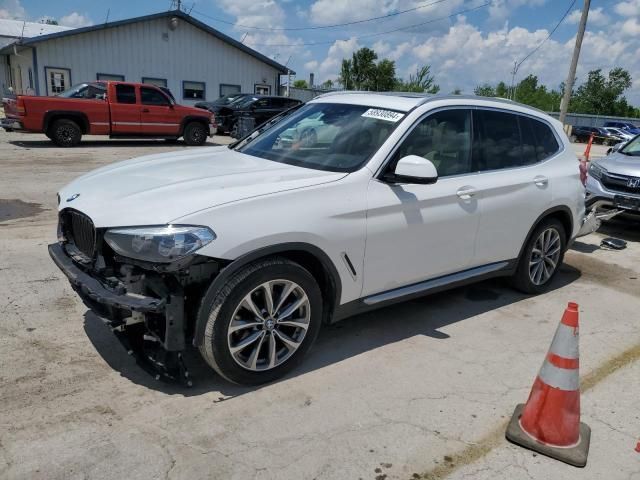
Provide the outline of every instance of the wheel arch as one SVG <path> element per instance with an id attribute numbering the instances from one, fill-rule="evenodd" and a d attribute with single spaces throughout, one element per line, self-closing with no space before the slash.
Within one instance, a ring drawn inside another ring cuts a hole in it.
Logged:
<path id="1" fill-rule="evenodd" d="M 198 310 L 194 332 L 194 345 L 197 346 L 203 343 L 207 318 L 201 310 L 206 296 L 217 294 L 234 274 L 244 267 L 257 261 L 273 257 L 281 257 L 286 258 L 299 264 L 309 271 L 318 283 L 323 295 L 324 308 L 323 323 L 328 323 L 333 312 L 340 302 L 342 287 L 341 279 L 334 263 L 325 252 L 315 245 L 299 242 L 291 242 L 264 247 L 243 255 L 225 266 L 213 280 Z M 324 294 L 329 291 L 329 295 Z"/>
<path id="2" fill-rule="evenodd" d="M 82 134 L 86 134 L 89 133 L 89 121 L 87 116 L 84 112 L 75 111 L 55 110 L 53 111 L 47 111 L 44 116 L 43 121 L 43 132 L 47 132 L 50 126 L 56 121 L 62 119 L 67 119 L 75 121 L 80 127 Z"/>
<path id="3" fill-rule="evenodd" d="M 182 136 L 186 127 L 189 123 L 196 122 L 202 124 L 209 132 L 209 119 L 205 117 L 201 116 L 193 115 L 189 115 L 182 119 L 180 126 L 179 136 Z"/>
<path id="4" fill-rule="evenodd" d="M 557 219 L 564 227 L 566 236 L 565 241 L 568 247 L 573 230 L 573 216 L 569 207 L 565 205 L 560 205 L 548 209 L 538 217 L 531 227 L 521 247 L 518 257 L 520 259 L 533 233 L 540 223 L 545 220 L 551 218 Z"/>

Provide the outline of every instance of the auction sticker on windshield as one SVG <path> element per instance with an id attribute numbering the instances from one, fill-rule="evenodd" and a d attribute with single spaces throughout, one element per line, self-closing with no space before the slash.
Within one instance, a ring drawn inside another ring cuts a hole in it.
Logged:
<path id="1" fill-rule="evenodd" d="M 393 122 L 397 122 L 404 117 L 404 114 L 388 110 L 380 109 L 369 109 L 361 115 L 362 117 L 373 118 Z"/>

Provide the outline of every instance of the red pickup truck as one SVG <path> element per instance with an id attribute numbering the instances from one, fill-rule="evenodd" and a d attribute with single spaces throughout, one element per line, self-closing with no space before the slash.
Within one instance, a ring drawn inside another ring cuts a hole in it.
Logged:
<path id="1" fill-rule="evenodd" d="M 171 94 L 153 85 L 110 81 L 97 81 L 76 85 L 56 96 L 47 97 L 35 96 L 18 96 L 14 98 L 3 98 L 3 105 L 6 118 L 0 120 L 0 126 L 7 131 L 17 130 L 45 134 L 57 145 L 63 147 L 72 147 L 80 142 L 83 134 L 94 135 L 107 135 L 111 137 L 163 138 L 176 141 L 181 136 L 188 145 L 202 145 L 216 130 L 214 115 L 205 110 L 176 104 Z"/>

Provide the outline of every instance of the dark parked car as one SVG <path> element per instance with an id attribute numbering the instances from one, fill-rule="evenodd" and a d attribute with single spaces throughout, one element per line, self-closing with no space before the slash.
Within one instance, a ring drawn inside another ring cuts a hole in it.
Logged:
<path id="1" fill-rule="evenodd" d="M 219 108 L 215 114 L 219 132 L 230 133 L 234 136 L 233 131 L 237 124 L 240 117 L 253 117 L 255 121 L 254 125 L 257 126 L 265 122 L 278 114 L 303 103 L 298 100 L 286 97 L 254 95 L 248 95 L 243 98 L 239 99 Z"/>
<path id="2" fill-rule="evenodd" d="M 222 96 L 216 100 L 210 101 L 205 101 L 199 102 L 194 105 L 196 108 L 200 108 L 208 110 L 213 113 L 217 114 L 221 108 L 241 99 L 248 96 L 253 95 L 246 93 L 235 93 Z"/>
<path id="3" fill-rule="evenodd" d="M 594 135 L 593 143 L 608 145 L 613 145 L 623 140 L 622 138 L 600 127 L 577 126 L 573 126 L 571 132 L 570 140 L 573 142 L 588 142 L 591 135 Z"/>
<path id="4" fill-rule="evenodd" d="M 607 121 L 609 122 L 605 122 L 604 127 L 610 127 L 619 128 L 630 133 L 635 135 L 640 134 L 640 127 L 637 126 L 629 122 L 611 121 Z"/>

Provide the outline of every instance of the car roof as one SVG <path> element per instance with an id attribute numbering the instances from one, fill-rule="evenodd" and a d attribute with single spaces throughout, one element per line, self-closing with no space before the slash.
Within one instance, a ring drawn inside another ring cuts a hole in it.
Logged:
<path id="1" fill-rule="evenodd" d="M 378 92 L 344 91 L 327 93 L 313 99 L 310 103 L 341 103 L 375 107 L 407 112 L 419 106 L 437 102 L 452 105 L 480 106 L 502 108 L 522 113 L 534 113 L 539 116 L 550 118 L 546 113 L 536 108 L 503 98 L 478 96 L 474 95 L 445 95 L 404 92 Z"/>

